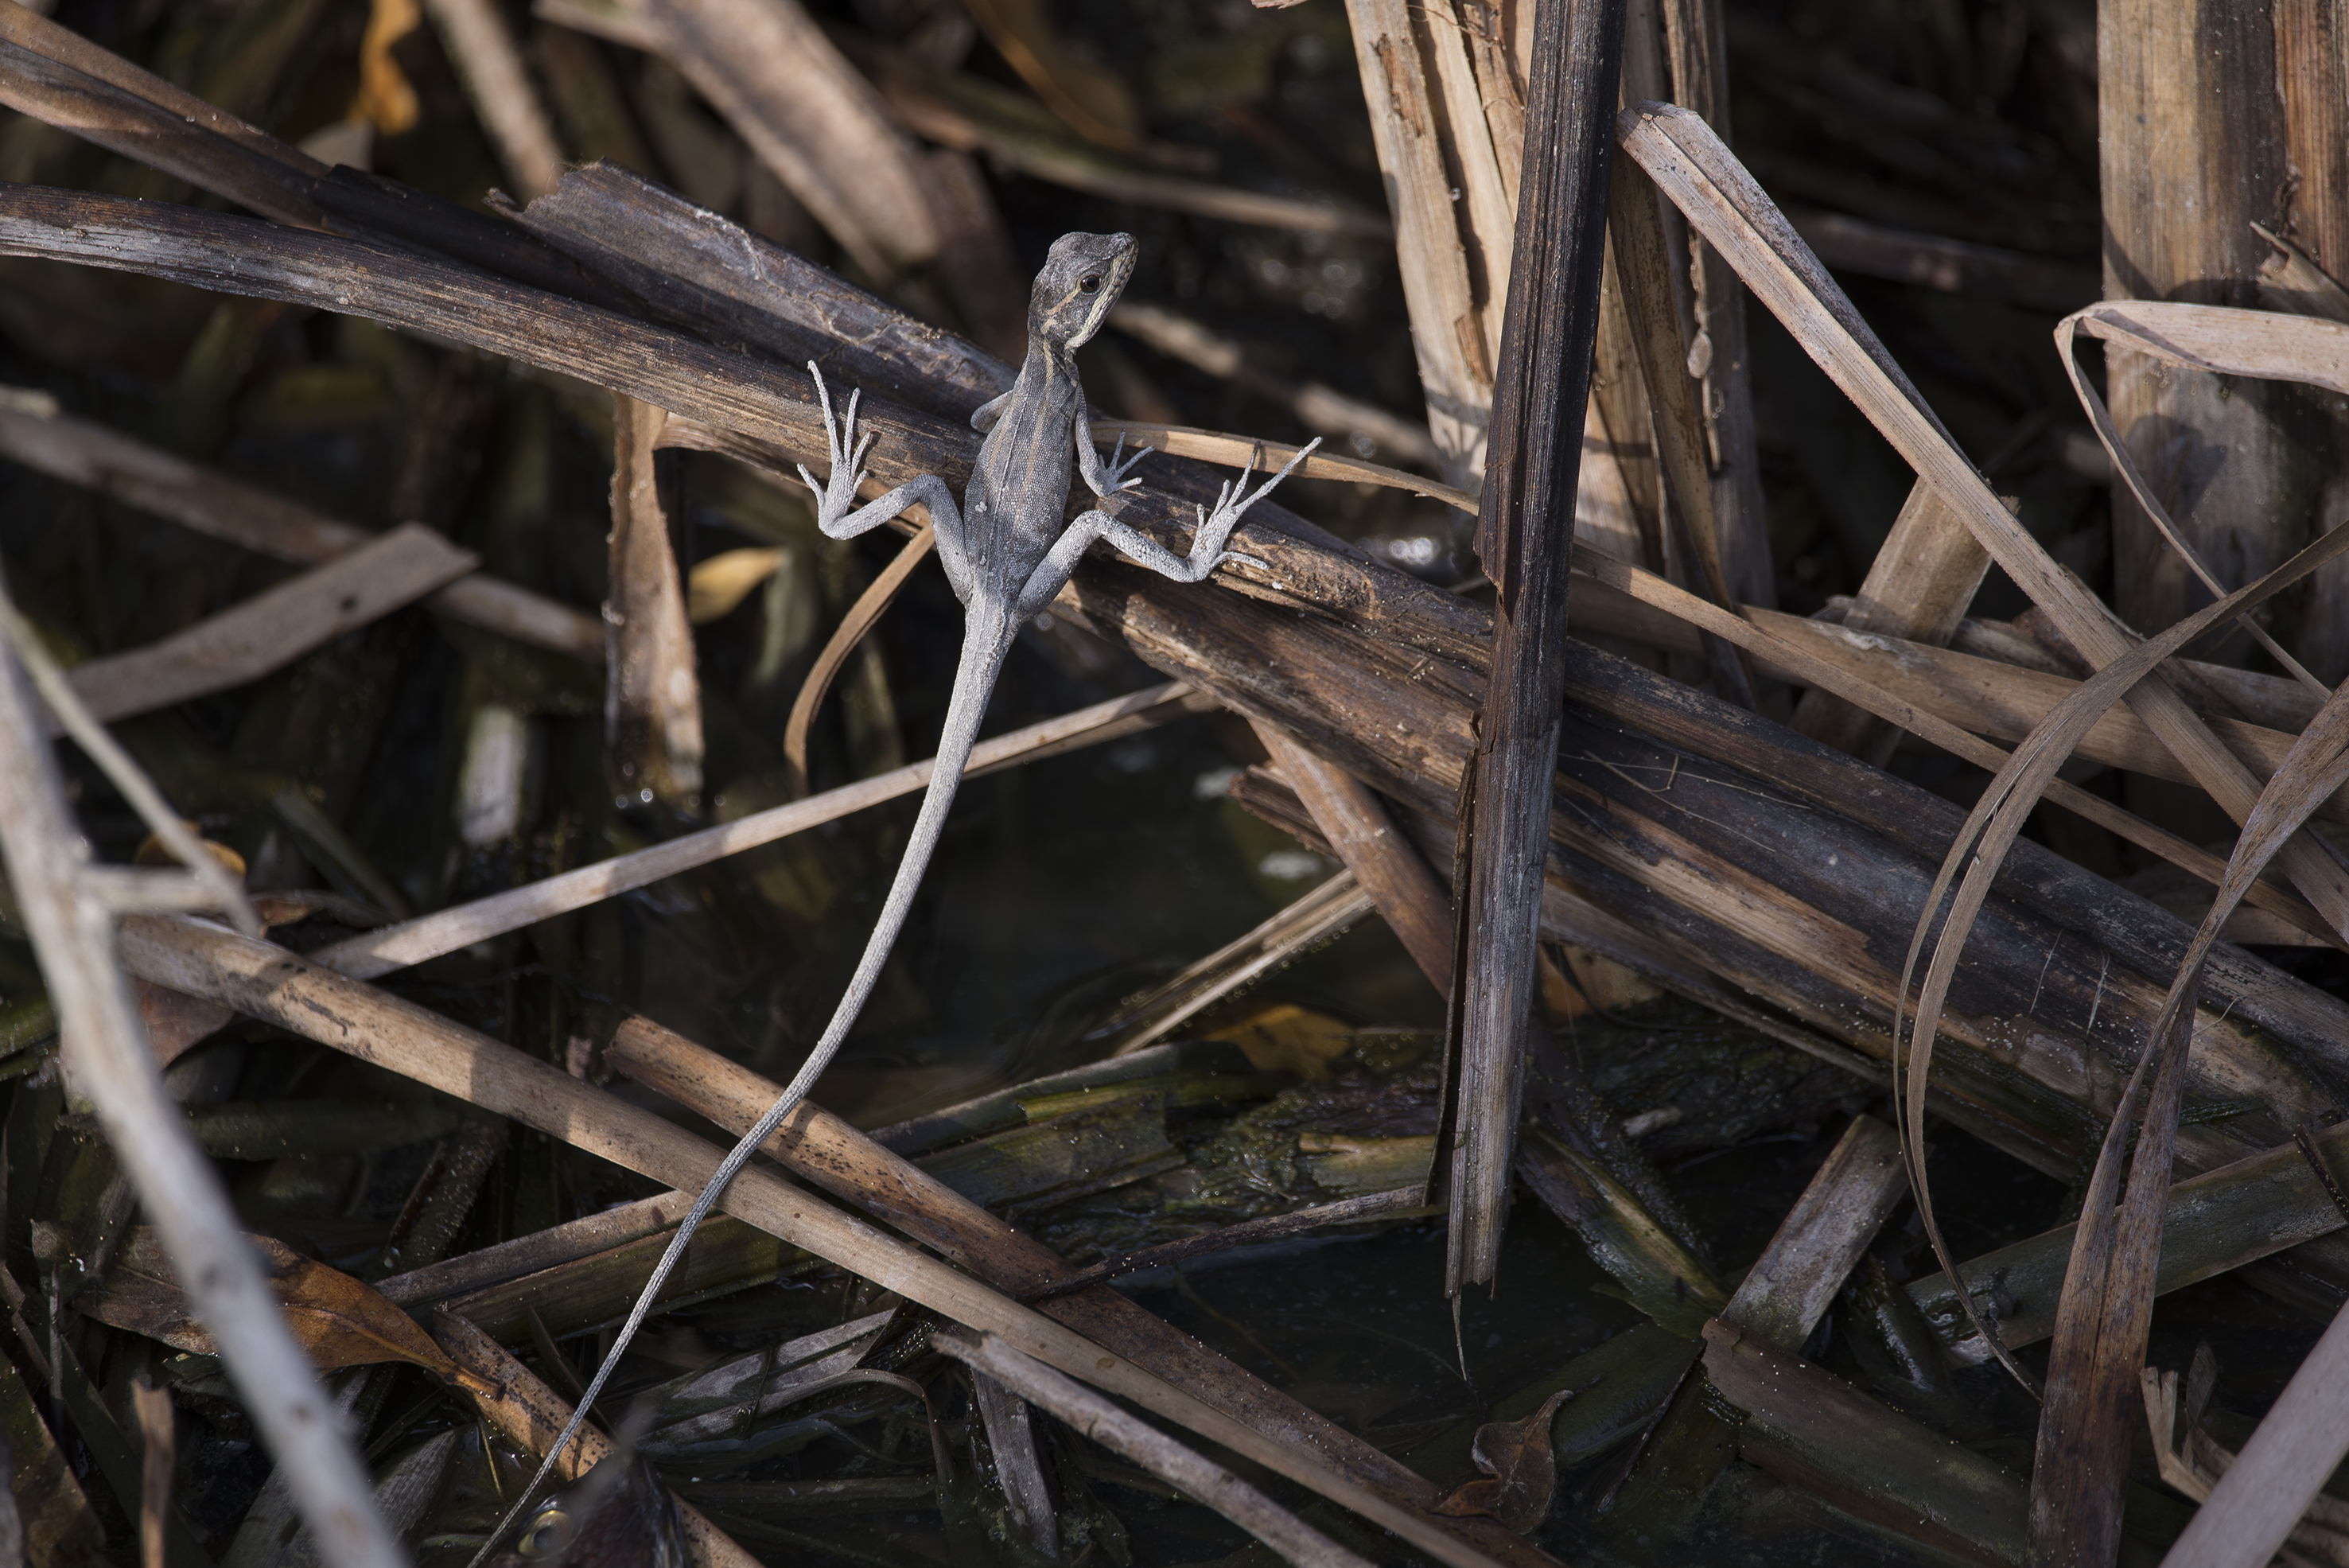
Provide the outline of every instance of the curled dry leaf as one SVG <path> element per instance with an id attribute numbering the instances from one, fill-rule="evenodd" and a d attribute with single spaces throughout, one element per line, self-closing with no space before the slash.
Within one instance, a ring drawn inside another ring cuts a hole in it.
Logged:
<path id="1" fill-rule="evenodd" d="M 1557 1469 L 1552 1445 L 1552 1425 L 1559 1407 L 1578 1391 L 1563 1387 L 1549 1397 L 1534 1415 L 1516 1421 L 1488 1423 L 1478 1429 L 1473 1440 L 1472 1456 L 1485 1476 L 1464 1484 L 1444 1500 L 1438 1511 L 1454 1516 L 1490 1515 L 1518 1534 L 1529 1532 L 1547 1517 L 1555 1488 Z"/>
<path id="2" fill-rule="evenodd" d="M 265 1271 L 301 1347 L 324 1370 L 390 1362 L 407 1362 L 471 1391 L 483 1391 L 480 1378 L 453 1362 L 406 1313 L 364 1282 L 295 1253 L 282 1242 L 262 1235 L 246 1236 L 262 1255 Z M 114 1327 L 146 1335 L 186 1352 L 218 1355 L 218 1345 L 195 1316 L 154 1229 L 138 1228 L 98 1287 L 78 1299 L 81 1311 Z"/>

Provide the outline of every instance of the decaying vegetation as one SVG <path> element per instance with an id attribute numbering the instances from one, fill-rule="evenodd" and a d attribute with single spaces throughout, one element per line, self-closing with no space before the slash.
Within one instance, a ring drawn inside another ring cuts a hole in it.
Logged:
<path id="1" fill-rule="evenodd" d="M 1842 1562 L 2209 1565 L 2349 1562 L 2349 18 L 2336 0 L 2180 8 L 2130 1 L 1140 0 L 0 0 L 0 1563 L 667 1563 Z M 799 1064 L 861 945 L 942 704 L 957 624 L 922 514 L 885 542 L 823 538 L 796 472 L 827 459 L 811 363 L 863 395 L 870 496 L 925 472 L 959 489 L 1025 339 L 1027 267 L 1071 229 L 1133 231 L 1142 270 L 1085 362 L 1098 440 L 1154 449 L 1114 514 L 1179 552 L 1219 483 L 1323 440 L 1207 582 L 1177 585 L 1098 551 L 1022 639 L 928 890 L 846 1057 L 730 1187 L 605 1398 L 581 1388 L 696 1191 Z M 490 1532 L 578 1400 L 593 1420 L 516 1542 Z"/>

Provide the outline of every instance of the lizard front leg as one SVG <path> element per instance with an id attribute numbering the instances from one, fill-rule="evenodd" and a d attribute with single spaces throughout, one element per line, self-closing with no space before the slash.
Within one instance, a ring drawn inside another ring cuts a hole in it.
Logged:
<path id="1" fill-rule="evenodd" d="M 1022 621 L 1041 610 L 1069 580 L 1087 549 L 1097 540 L 1107 540 L 1125 556 L 1176 582 L 1194 583 L 1202 580 L 1217 566 L 1228 560 L 1263 567 L 1264 563 L 1255 557 L 1226 551 L 1224 546 L 1249 507 L 1275 489 L 1319 443 L 1318 437 L 1253 493 L 1247 492 L 1246 471 L 1238 481 L 1224 484 L 1213 512 L 1195 507 L 1199 520 L 1187 557 L 1179 556 L 1127 524 L 1097 509 L 1087 511 L 1071 523 L 1034 570 L 1015 604 L 1014 618 Z"/>
<path id="2" fill-rule="evenodd" d="M 1075 405 L 1071 429 L 1080 475 L 1096 496 L 1104 497 L 1138 485 L 1141 481 L 1128 477 L 1151 451 L 1140 446 L 1131 458 L 1123 458 L 1124 432 L 1121 431 L 1112 458 L 1105 465 L 1100 457 L 1091 431 L 1089 407 L 1080 386 L 1074 390 Z"/>
<path id="3" fill-rule="evenodd" d="M 820 484 L 802 463 L 797 472 L 816 500 L 819 528 L 829 537 L 847 540 L 893 520 L 918 503 L 928 511 L 936 535 L 940 560 L 958 597 L 967 601 L 970 574 L 960 508 L 947 484 L 936 474 L 920 474 L 860 507 L 855 501 L 858 489 L 869 475 L 861 465 L 873 439 L 870 433 L 858 440 L 855 426 L 859 391 L 852 391 L 844 418 L 836 421 L 826 384 L 816 363 L 809 361 L 824 416 L 830 462 L 827 479 Z"/>

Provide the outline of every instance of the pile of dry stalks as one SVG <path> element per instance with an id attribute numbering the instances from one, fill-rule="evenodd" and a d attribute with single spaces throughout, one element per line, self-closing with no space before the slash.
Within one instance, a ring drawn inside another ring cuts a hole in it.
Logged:
<path id="1" fill-rule="evenodd" d="M 1019 770 L 942 870 L 850 1063 L 732 1185 L 523 1552 L 574 1562 L 1713 1561 L 2349 1563 L 2349 1504 L 2324 1490 L 2349 1445 L 2349 8 L 2325 0 L 2176 12 L 2146 0 L 1775 7 L 1702 0 L 1157 0 L 1056 19 L 1039 0 L 403 0 L 0 4 L 0 1286 L 1 1562 L 454 1563 L 477 1554 L 695 1192 L 803 1054 L 861 938 L 948 665 L 951 619 L 919 509 L 885 551 L 821 538 L 795 472 L 827 459 L 811 361 L 862 394 L 871 496 L 924 472 L 960 488 L 1025 339 L 1027 261 L 1061 228 L 1131 226 L 1154 257 L 1088 360 L 1099 441 L 1155 449 L 1111 512 L 1177 552 L 1220 481 L 1330 437 L 1195 586 L 1095 553 L 1034 628 L 972 774 Z M 1376 1356 L 1326 1355 L 1358 1302 L 1299 1265 L 1335 1238 L 1413 1279 L 1424 1310 Z M 1245 1266 L 1259 1294 L 1210 1305 L 1191 1275 Z M 1247 874 L 1148 868 L 1242 846 Z M 1387 1393 L 1396 1344 L 1436 1370 Z"/>

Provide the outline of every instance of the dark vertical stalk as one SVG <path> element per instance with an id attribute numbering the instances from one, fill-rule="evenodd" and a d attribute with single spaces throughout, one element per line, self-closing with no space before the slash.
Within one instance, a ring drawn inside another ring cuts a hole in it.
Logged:
<path id="1" fill-rule="evenodd" d="M 1623 33 L 1623 0 L 1546 0 L 1537 18 L 1516 237 L 1478 533 L 1478 552 L 1497 590 L 1494 668 L 1479 734 L 1470 890 L 1461 1072 L 1452 1188 L 1447 1290 L 1493 1279 L 1496 1267 L 1523 1082 L 1522 1046 L 1533 997 L 1537 936 L 1558 732 L 1570 545 L 1583 425 L 1597 330 L 1614 113 Z"/>

